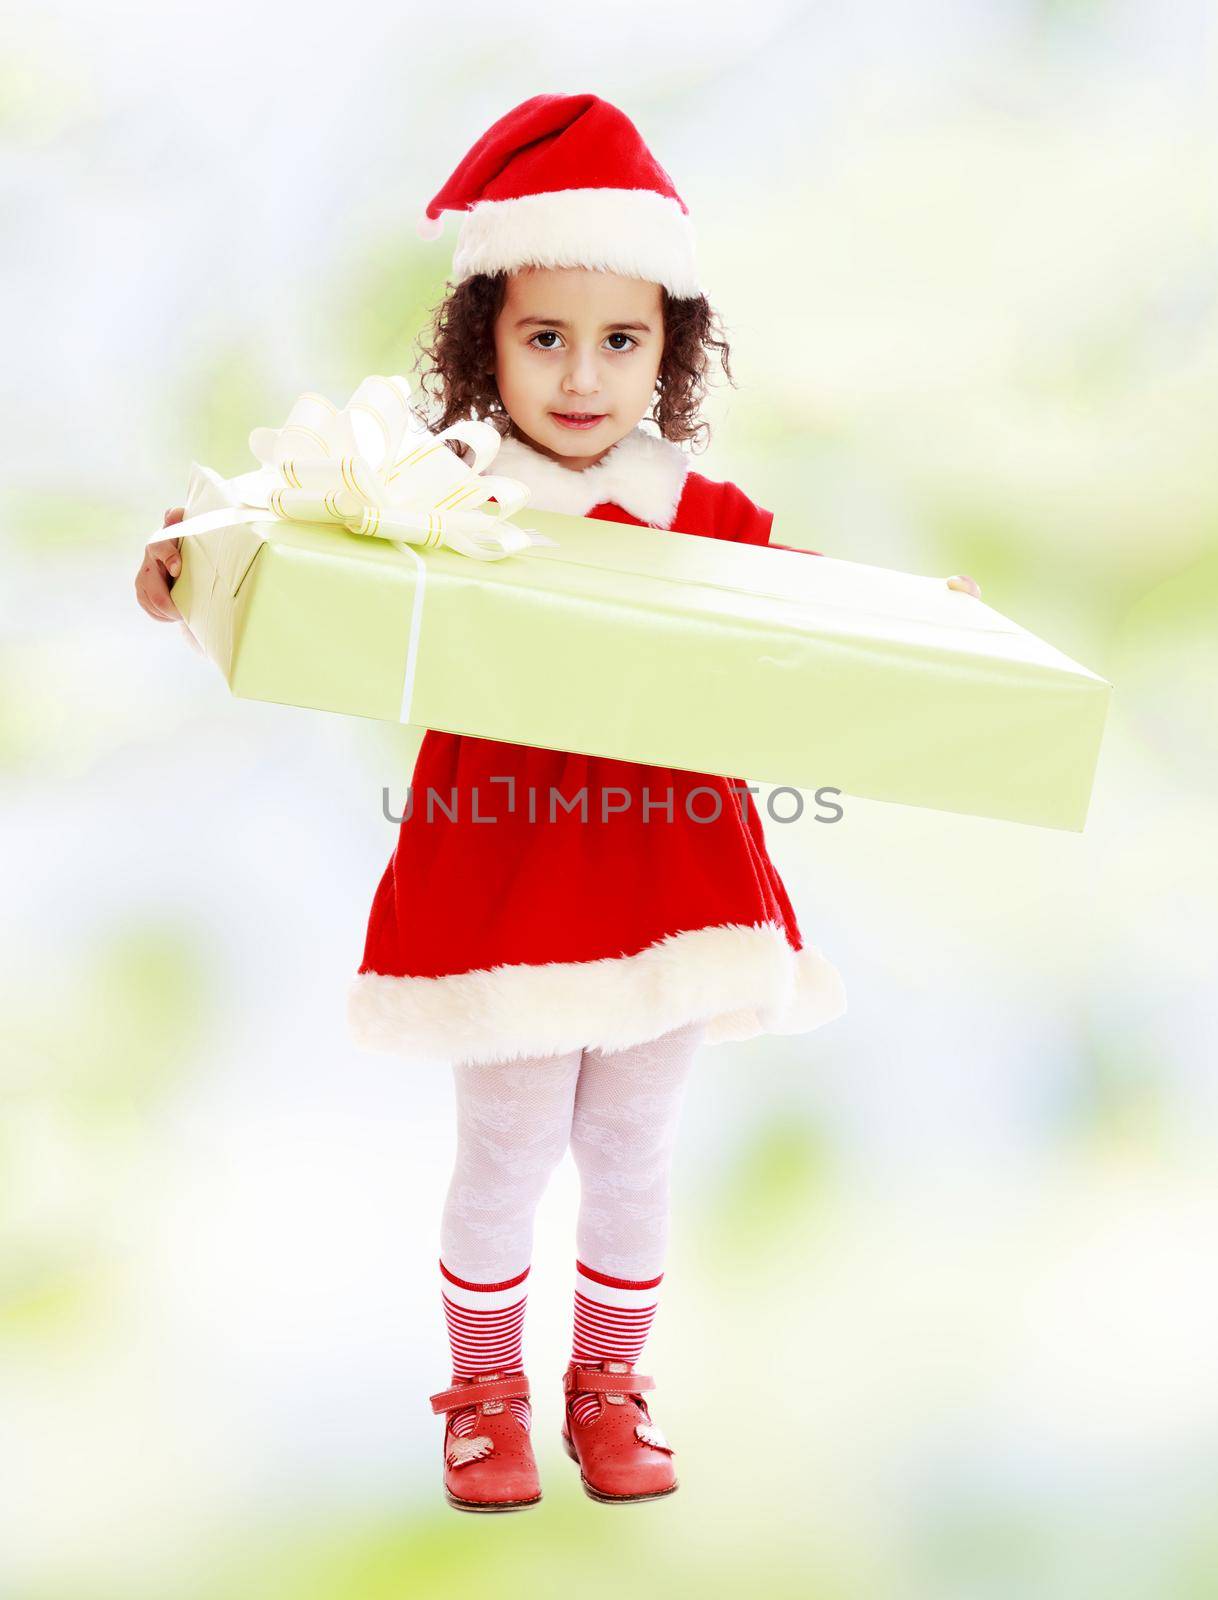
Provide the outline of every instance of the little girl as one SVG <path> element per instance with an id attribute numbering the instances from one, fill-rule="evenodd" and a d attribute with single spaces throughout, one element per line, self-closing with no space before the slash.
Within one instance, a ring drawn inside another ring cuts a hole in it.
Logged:
<path id="1" fill-rule="evenodd" d="M 373 898 L 363 960 L 350 990 L 349 1019 L 357 1041 L 419 1061 L 451 1060 L 456 1092 L 457 1153 L 441 1224 L 439 1277 L 452 1355 L 451 1385 L 430 1398 L 444 1417 L 444 1485 L 449 1503 L 465 1511 L 502 1511 L 537 1504 L 540 1494 L 521 1344 L 535 1209 L 553 1171 L 570 1146 L 580 1175 L 572 1354 L 565 1376 L 563 1442 L 592 1498 L 615 1503 L 654 1499 L 677 1489 L 671 1449 L 643 1398 L 655 1383 L 636 1370 L 658 1302 L 668 1233 L 669 1175 L 681 1096 L 699 1043 L 812 1030 L 845 1011 L 842 979 L 820 950 L 805 944 L 744 781 L 434 731 L 423 737 L 395 850 Z M 435 238 L 443 209 L 464 213 L 448 293 L 436 314 L 430 356 L 443 410 L 432 431 L 473 415 L 492 422 L 504 436 L 493 470 L 526 482 L 534 508 L 766 546 L 773 518 L 733 484 L 701 477 L 679 445 L 707 429 L 696 419 L 710 350 L 729 360 L 698 282 L 688 209 L 626 115 L 595 95 L 537 95 L 508 113 L 481 137 L 428 206 L 420 231 Z M 165 585 L 180 570 L 176 540 L 149 545 L 136 589 L 151 615 L 177 617 Z"/>

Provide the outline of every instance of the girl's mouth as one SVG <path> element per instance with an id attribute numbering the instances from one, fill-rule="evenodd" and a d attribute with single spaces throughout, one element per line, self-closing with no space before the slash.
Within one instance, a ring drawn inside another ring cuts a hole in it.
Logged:
<path id="1" fill-rule="evenodd" d="M 567 414 L 556 412 L 550 413 L 557 422 L 566 427 L 585 430 L 597 425 L 600 421 L 605 420 L 605 414 Z"/>

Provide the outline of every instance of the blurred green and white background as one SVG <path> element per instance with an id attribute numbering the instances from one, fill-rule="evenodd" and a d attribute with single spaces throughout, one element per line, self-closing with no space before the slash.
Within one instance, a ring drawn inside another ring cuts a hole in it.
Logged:
<path id="1" fill-rule="evenodd" d="M 0 54 L 3 514 L 0 578 L 0 1055 L 0 1594 L 19 1600 L 384 1600 L 401 1595 L 799 1595 L 824 1600 L 1201 1600 L 1218 1592 L 1218 1080 L 1214 1074 L 1218 880 L 1218 60 L 1213 7 L 1202 0 L 857 0 L 853 6 L 670 4 L 358 7 L 44 0 L 9 13 Z M 367 371 L 406 372 L 451 260 L 456 220 L 428 247 L 414 219 L 479 132 L 529 94 L 591 90 L 630 113 L 692 207 L 705 279 L 730 332 L 738 386 L 713 395 L 714 444 L 695 464 L 777 510 L 776 539 L 924 574 L 973 573 L 987 601 L 1114 682 L 1114 706 L 1084 835 L 854 801 L 839 825 L 767 826 L 806 934 L 842 966 L 851 1009 L 822 1033 L 707 1049 L 687 1100 L 666 1293 L 647 1356 L 684 1481 L 675 1501 L 615 1513 L 584 1500 L 556 1443 L 570 1291 L 575 1174 L 564 1166 L 542 1207 L 527 1335 L 546 1503 L 522 1518 L 458 1518 L 440 1500 L 439 1430 L 425 1397 L 448 1378 L 433 1260 L 452 1144 L 450 1082 L 350 1045 L 343 1012 L 373 890 L 395 839 L 380 798 L 403 799 L 418 735 L 406 729 L 237 700 L 176 628 L 143 615 L 131 589 L 144 544 L 182 494 L 191 459 L 243 471 L 250 426 L 277 423 L 303 388 L 344 399 Z"/>

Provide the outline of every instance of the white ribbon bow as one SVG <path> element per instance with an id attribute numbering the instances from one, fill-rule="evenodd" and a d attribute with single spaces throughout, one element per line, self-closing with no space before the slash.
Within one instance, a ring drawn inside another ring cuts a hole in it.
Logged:
<path id="1" fill-rule="evenodd" d="M 502 437 L 490 423 L 464 419 L 435 434 L 420 426 L 409 405 L 410 385 L 403 376 L 364 378 L 341 411 L 322 395 L 306 392 L 296 400 L 282 429 L 255 428 L 248 441 L 261 466 L 226 483 L 245 509 L 227 513 L 227 521 L 253 521 L 269 512 L 282 519 L 334 523 L 354 533 L 422 547 L 446 546 L 476 560 L 497 560 L 536 545 L 554 546 L 557 541 L 508 521 L 531 497 L 531 489 L 515 478 L 485 474 L 498 451 Z M 174 535 L 202 532 L 225 521 L 225 513 L 212 511 L 174 526 Z M 446 445 L 447 438 L 469 445 L 473 459 L 468 465 Z M 494 496 L 492 511 L 479 510 Z"/>
<path id="2" fill-rule="evenodd" d="M 501 437 L 490 423 L 461 420 L 436 435 L 419 426 L 409 406 L 410 387 L 405 377 L 370 376 L 358 386 L 344 410 L 338 411 L 324 396 L 308 393 L 298 397 L 282 429 L 255 429 L 250 436 L 251 450 L 263 464 L 262 471 L 236 482 L 264 492 L 266 507 L 285 519 L 340 522 L 352 532 L 432 547 L 443 544 L 475 559 L 492 560 L 526 549 L 534 542 L 554 543 L 533 532 L 504 523 L 527 503 L 532 491 L 516 479 L 484 475 L 499 449 Z M 468 466 L 443 442 L 451 438 L 471 446 L 474 461 Z M 494 495 L 495 512 L 478 511 Z"/>

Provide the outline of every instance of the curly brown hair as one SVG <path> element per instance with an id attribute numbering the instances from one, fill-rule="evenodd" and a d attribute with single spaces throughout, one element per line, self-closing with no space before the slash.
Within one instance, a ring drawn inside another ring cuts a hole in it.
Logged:
<path id="1" fill-rule="evenodd" d="M 506 436 L 515 430 L 502 402 L 491 366 L 495 357 L 494 328 L 506 294 L 507 273 L 475 274 L 452 287 L 431 314 L 432 342 L 418 341 L 422 356 L 430 365 L 415 364 L 424 393 L 437 405 L 439 414 L 426 424 L 433 433 L 470 416 L 488 421 Z M 691 441 L 705 450 L 711 427 L 697 416 L 705 394 L 712 352 L 718 354 L 728 381 L 735 386 L 730 367 L 730 349 L 720 319 L 705 296 L 677 299 L 661 286 L 665 341 L 657 380 L 654 406 L 649 416 L 665 439 L 680 443 Z"/>

